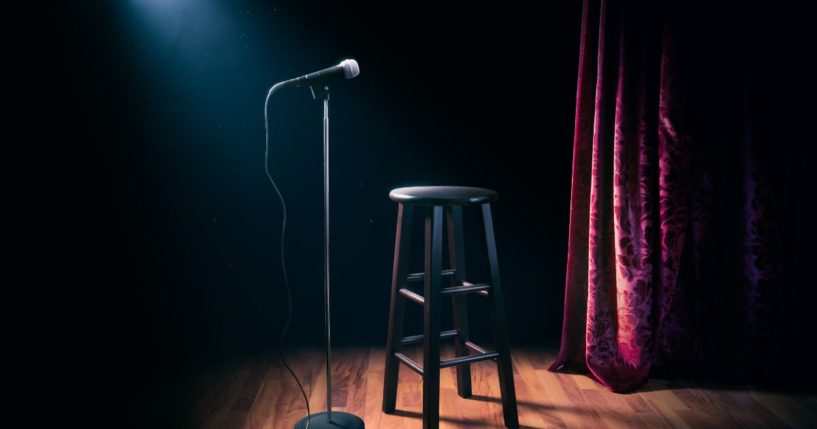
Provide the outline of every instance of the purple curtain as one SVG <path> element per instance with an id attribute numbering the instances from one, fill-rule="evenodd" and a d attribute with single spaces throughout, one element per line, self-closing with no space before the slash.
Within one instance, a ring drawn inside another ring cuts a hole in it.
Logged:
<path id="1" fill-rule="evenodd" d="M 764 94 L 763 72 L 748 22 L 733 18 L 735 11 L 682 10 L 667 3 L 585 0 L 582 18 L 575 125 L 567 271 L 561 349 L 551 369 L 586 372 L 614 391 L 629 391 L 644 383 L 650 374 L 675 374 L 683 368 L 702 367 L 752 372 L 762 360 L 787 350 L 784 317 L 791 294 L 783 293 L 782 266 L 794 263 L 795 252 L 785 252 L 785 233 L 799 230 L 797 211 L 790 208 L 792 190 L 785 172 L 800 167 L 796 157 L 780 155 L 778 132 L 757 117 L 772 118 L 774 106 L 767 106 L 773 98 Z"/>

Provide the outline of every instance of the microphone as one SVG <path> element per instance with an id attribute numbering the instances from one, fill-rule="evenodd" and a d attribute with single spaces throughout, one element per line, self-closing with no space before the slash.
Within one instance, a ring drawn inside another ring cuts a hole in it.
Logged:
<path id="1" fill-rule="evenodd" d="M 294 85 L 298 86 L 305 85 L 312 85 L 319 82 L 343 78 L 347 79 L 351 79 L 357 76 L 360 72 L 359 66 L 356 60 L 352 59 L 345 59 L 338 64 L 309 74 L 282 82 L 278 85 L 283 86 Z"/>

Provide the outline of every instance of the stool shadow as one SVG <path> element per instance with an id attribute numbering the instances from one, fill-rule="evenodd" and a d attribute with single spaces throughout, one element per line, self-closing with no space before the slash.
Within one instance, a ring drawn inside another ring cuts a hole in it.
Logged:
<path id="1" fill-rule="evenodd" d="M 517 400 L 517 406 L 534 409 L 539 413 L 545 415 L 556 412 L 568 413 L 583 417 L 595 419 L 614 420 L 626 426 L 642 426 L 646 423 L 660 426 L 665 423 L 657 415 L 654 422 L 646 421 L 654 417 L 631 415 L 625 412 L 613 412 L 593 407 L 569 406 L 558 406 L 525 400 Z M 458 418 L 440 415 L 440 421 L 477 427 L 483 427 L 486 423 L 481 419 L 464 418 Z M 422 413 L 414 411 L 396 410 L 391 414 L 404 417 L 422 419 Z M 481 395 L 474 395 L 466 400 L 501 403 L 501 398 Z M 520 425 L 519 429 L 538 429 L 549 425 L 541 426 Z"/>
<path id="2" fill-rule="evenodd" d="M 483 426 L 485 422 L 481 420 L 477 419 L 465 418 L 458 418 L 443 416 L 438 417 L 440 421 L 445 421 L 451 423 L 462 424 L 476 427 Z M 400 410 L 396 410 L 391 414 L 393 415 L 412 418 L 422 419 L 422 412 Z M 524 426 L 520 426 L 521 429 Z"/>
<path id="3" fill-rule="evenodd" d="M 561 410 L 565 407 L 558 407 L 548 404 L 516 399 L 517 405 L 518 405 L 534 408 L 541 411 L 550 410 Z M 479 401 L 501 403 L 501 398 L 485 396 L 483 395 L 473 395 L 467 400 L 475 400 Z"/>
<path id="4" fill-rule="evenodd" d="M 481 420 L 465 418 L 456 418 L 443 416 L 439 416 L 439 420 L 451 423 L 470 426 L 471 427 L 485 427 L 485 422 Z M 404 417 L 422 419 L 422 412 L 416 412 L 400 410 L 397 410 L 391 414 Z M 519 425 L 519 429 L 542 429 L 543 427 L 524 425 Z"/>
<path id="5" fill-rule="evenodd" d="M 560 412 L 574 414 L 580 416 L 590 417 L 595 415 L 605 420 L 614 420 L 619 422 L 628 426 L 640 426 L 644 424 L 644 420 L 651 417 L 632 415 L 626 412 L 621 413 L 617 412 L 613 412 L 595 407 L 569 406 L 558 406 L 525 400 L 517 400 L 517 405 L 534 409 L 538 412 L 544 414 L 548 412 Z M 481 395 L 473 395 L 468 399 L 487 402 L 501 403 L 501 398 Z M 655 421 L 656 426 L 663 424 L 663 420 L 656 416 Z M 519 428 L 532 428 L 536 426 L 523 426 Z"/>

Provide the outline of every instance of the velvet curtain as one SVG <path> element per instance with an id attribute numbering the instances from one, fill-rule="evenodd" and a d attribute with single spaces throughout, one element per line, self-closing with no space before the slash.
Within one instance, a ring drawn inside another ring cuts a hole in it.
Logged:
<path id="1" fill-rule="evenodd" d="M 719 12 L 657 2 L 584 0 L 582 19 L 575 125 L 567 271 L 561 349 L 551 369 L 587 372 L 612 390 L 623 392 L 639 387 L 652 374 L 675 374 L 683 368 L 710 368 L 744 373 L 758 369 L 757 363 L 787 349 L 785 316 L 792 297 L 782 280 L 783 266 L 798 263 L 789 239 L 799 231 L 796 190 L 789 182 L 790 171 L 801 167 L 795 157 L 784 155 L 774 146 L 789 144 L 774 124 L 773 96 L 765 94 L 768 57 L 759 59 L 749 19 L 737 18 L 734 10 Z"/>

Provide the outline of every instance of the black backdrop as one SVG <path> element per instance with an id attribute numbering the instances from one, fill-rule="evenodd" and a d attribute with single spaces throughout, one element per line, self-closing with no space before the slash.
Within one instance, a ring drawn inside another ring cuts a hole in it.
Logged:
<path id="1" fill-rule="evenodd" d="M 361 76 L 332 87 L 332 213 L 334 334 L 338 344 L 384 344 L 396 208 L 386 195 L 392 187 L 421 184 L 459 184 L 492 188 L 499 192 L 495 224 L 514 344 L 556 344 L 562 309 L 580 8 L 579 1 L 537 10 L 534 2 L 462 7 L 445 2 L 352 4 L 243 1 L 213 2 L 143 0 L 49 10 L 49 27 L 35 56 L 42 72 L 60 75 L 60 95 L 45 111 L 47 138 L 53 145 L 45 164 L 60 180 L 46 182 L 47 206 L 61 215 L 41 214 L 50 275 L 77 285 L 54 292 L 71 308 L 58 304 L 53 328 L 89 371 L 100 372 L 116 386 L 147 394 L 183 370 L 275 348 L 287 307 L 278 260 L 281 207 L 263 172 L 263 98 L 272 83 L 319 69 L 351 56 L 360 62 Z M 289 210 L 287 253 L 295 309 L 289 344 L 319 344 L 322 340 L 321 107 L 305 88 L 284 90 L 271 101 L 272 133 L 271 170 L 286 197 Z M 472 239 L 469 268 L 477 281 L 484 272 L 479 239 Z M 470 237 L 480 236 L 476 216 L 466 216 Z M 483 331 L 486 315 L 474 306 L 476 331 Z"/>

